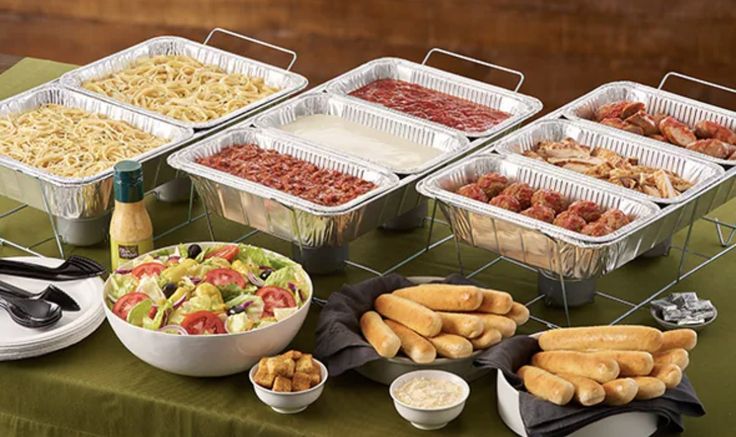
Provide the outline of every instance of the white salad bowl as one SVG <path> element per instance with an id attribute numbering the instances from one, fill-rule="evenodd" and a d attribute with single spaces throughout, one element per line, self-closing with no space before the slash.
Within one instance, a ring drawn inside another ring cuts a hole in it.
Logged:
<path id="1" fill-rule="evenodd" d="M 440 429 L 459 416 L 463 410 L 467 399 L 470 393 L 470 388 L 466 381 L 462 378 L 452 373 L 439 370 L 421 370 L 407 373 L 395 379 L 389 388 L 389 392 L 394 402 L 394 405 L 398 413 L 415 427 L 422 430 L 435 430 Z M 460 400 L 453 404 L 446 406 L 435 408 L 420 408 L 406 404 L 397 399 L 395 394 L 395 390 L 409 380 L 417 377 L 422 377 L 446 380 L 456 384 L 461 387 L 463 394 Z"/>
<path id="2" fill-rule="evenodd" d="M 110 279 L 105 284 L 102 297 L 107 319 L 116 335 L 126 348 L 137 357 L 148 364 L 165 371 L 181 375 L 199 377 L 213 377 L 224 376 L 242 372 L 248 369 L 262 357 L 278 354 L 290 343 L 299 331 L 309 310 L 313 289 L 311 278 L 305 273 L 308 295 L 301 308 L 283 320 L 264 327 L 241 333 L 210 335 L 193 335 L 185 336 L 145 329 L 129 323 L 113 313 L 104 298 L 110 287 Z M 228 244 L 211 242 L 207 243 L 198 243 L 202 248 Z M 273 257 L 286 257 L 263 249 Z M 176 246 L 154 250 L 154 252 L 169 249 L 173 250 Z"/>
<path id="3" fill-rule="evenodd" d="M 258 369 L 258 364 L 252 367 L 249 373 L 249 378 L 253 386 L 257 397 L 264 403 L 269 406 L 276 412 L 283 414 L 295 414 L 303 411 L 318 399 L 322 393 L 328 376 L 327 368 L 319 361 L 315 359 L 320 369 L 321 377 L 320 383 L 310 389 L 298 392 L 277 392 L 261 386 L 255 382 L 254 376 Z"/>

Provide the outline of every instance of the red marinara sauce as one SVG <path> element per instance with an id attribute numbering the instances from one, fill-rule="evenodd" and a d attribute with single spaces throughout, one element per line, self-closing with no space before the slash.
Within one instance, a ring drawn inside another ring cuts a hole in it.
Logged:
<path id="1" fill-rule="evenodd" d="M 425 119 L 433 121 L 459 130 L 471 132 L 482 132 L 509 118 L 511 114 L 484 106 L 471 101 L 404 81 L 393 79 L 379 79 L 364 86 L 350 93 L 350 95 Z"/>
<path id="2" fill-rule="evenodd" d="M 321 168 L 311 163 L 277 151 L 263 149 L 253 144 L 230 146 L 211 156 L 197 159 L 198 163 L 278 190 L 324 206 L 334 206 L 343 204 L 375 188 L 375 184 L 354 176 L 334 170 Z"/>

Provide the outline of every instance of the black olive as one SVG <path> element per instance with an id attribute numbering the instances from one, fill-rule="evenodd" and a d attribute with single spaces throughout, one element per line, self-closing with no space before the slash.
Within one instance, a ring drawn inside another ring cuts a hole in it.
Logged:
<path id="1" fill-rule="evenodd" d="M 259 278 L 265 281 L 270 276 L 273 271 L 274 270 L 269 269 L 265 269 L 260 273 Z"/>
<path id="2" fill-rule="evenodd" d="M 166 298 L 169 298 L 177 289 L 177 288 L 176 284 L 172 283 L 167 283 L 162 290 Z"/>
<path id="3" fill-rule="evenodd" d="M 229 309 L 228 308 L 227 314 L 230 315 L 235 315 L 243 312 L 246 309 L 241 305 L 236 305 L 236 306 Z"/>
<path id="4" fill-rule="evenodd" d="M 187 256 L 190 258 L 195 258 L 202 252 L 202 248 L 197 244 L 191 244 L 188 248 L 187 252 Z"/>

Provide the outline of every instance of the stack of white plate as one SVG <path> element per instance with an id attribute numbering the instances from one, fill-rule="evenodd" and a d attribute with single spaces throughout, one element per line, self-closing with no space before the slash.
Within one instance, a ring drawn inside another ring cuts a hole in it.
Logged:
<path id="1" fill-rule="evenodd" d="M 46 328 L 37 329 L 25 328 L 15 323 L 4 309 L 0 309 L 0 361 L 28 358 L 50 353 L 70 346 L 79 342 L 96 330 L 105 318 L 101 296 L 104 283 L 100 277 L 69 281 L 53 282 L 72 297 L 80 306 L 80 311 L 74 312 L 64 311 L 60 321 Z M 49 281 L 31 279 L 5 275 L 0 275 L 0 280 L 10 283 L 31 292 L 41 292 L 49 285 Z M 30 257 L 14 257 L 9 259 L 54 267 L 64 263 L 62 259 Z"/>

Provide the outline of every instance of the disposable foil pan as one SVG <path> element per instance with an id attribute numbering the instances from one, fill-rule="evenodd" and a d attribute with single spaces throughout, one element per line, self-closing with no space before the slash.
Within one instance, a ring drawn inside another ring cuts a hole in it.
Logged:
<path id="1" fill-rule="evenodd" d="M 696 159 L 669 148 L 661 148 L 656 142 L 643 139 L 636 139 L 587 123 L 558 119 L 552 120 L 538 121 L 505 137 L 499 141 L 489 146 L 486 150 L 493 150 L 503 155 L 520 154 L 535 148 L 538 143 L 543 140 L 559 141 L 568 138 L 590 147 L 608 149 L 626 158 L 635 157 L 643 165 L 671 171 L 694 184 L 689 190 L 673 198 L 666 198 L 650 195 L 629 189 L 629 195 L 663 204 L 671 204 L 685 202 L 718 182 L 725 172 L 720 166 L 700 159 Z M 562 169 L 586 178 L 596 179 L 570 170 Z M 534 161 L 546 165 L 555 166 L 543 161 Z"/>
<path id="2" fill-rule="evenodd" d="M 180 37 L 170 36 L 163 36 L 150 39 L 87 65 L 71 71 L 63 75 L 60 80 L 62 85 L 107 101 L 154 116 L 162 117 L 172 124 L 198 129 L 205 129 L 214 127 L 234 118 L 246 115 L 279 101 L 305 88 L 308 82 L 305 77 L 280 68 Z M 218 118 L 204 122 L 189 122 L 177 119 L 140 107 L 116 100 L 105 95 L 92 92 L 82 87 L 83 83 L 89 80 L 106 76 L 124 69 L 137 59 L 158 55 L 186 55 L 206 64 L 215 65 L 230 73 L 239 73 L 254 77 L 262 77 L 268 85 L 278 87 L 279 91 Z"/>
<path id="3" fill-rule="evenodd" d="M 605 104 L 622 100 L 638 101 L 645 104 L 648 112 L 653 113 L 663 113 L 674 117 L 692 128 L 700 121 L 707 120 L 719 123 L 732 129 L 736 130 L 736 112 L 727 110 L 711 105 L 658 89 L 633 82 L 622 81 L 602 85 L 589 93 L 566 105 L 563 113 L 566 118 L 572 119 L 595 120 L 594 114 L 596 109 Z M 724 165 L 736 165 L 736 160 L 729 160 L 719 159 L 678 147 L 668 143 L 652 140 L 666 147 L 675 148 L 682 153 L 691 156 Z M 622 132 L 626 135 L 641 138 L 641 136 L 617 129 L 609 126 L 601 125 L 606 129 Z"/>
<path id="4" fill-rule="evenodd" d="M 586 279 L 613 271 L 670 236 L 677 225 L 675 217 L 659 220 L 659 209 L 655 204 L 629 196 L 625 190 L 618 190 L 608 184 L 587 180 L 570 173 L 515 156 L 479 155 L 464 160 L 420 182 L 417 188 L 420 193 L 437 200 L 449 222 L 456 238 L 476 247 L 480 247 L 529 265 L 575 279 Z M 589 237 L 455 194 L 454 190 L 489 172 L 498 172 L 512 180 L 525 182 L 535 188 L 547 188 L 557 190 L 570 199 L 584 199 L 594 201 L 606 208 L 617 208 L 635 217 L 633 222 L 609 235 L 601 237 Z"/>
<path id="5" fill-rule="evenodd" d="M 444 125 L 425 120 L 402 112 L 387 108 L 385 109 L 455 131 L 472 138 L 493 136 L 521 123 L 541 110 L 543 105 L 538 99 L 469 78 L 424 65 L 397 58 L 380 58 L 362 65 L 330 81 L 326 88 L 328 92 L 345 95 L 378 79 L 395 79 L 413 83 L 441 92 L 466 99 L 482 105 L 509 113 L 511 117 L 496 125 L 482 132 L 464 131 L 456 130 Z M 348 97 L 355 100 L 365 101 L 354 97 Z M 371 102 L 370 105 L 381 106 Z"/>
<path id="6" fill-rule="evenodd" d="M 112 198 L 112 168 L 92 176 L 80 178 L 70 178 L 53 175 L 40 169 L 24 164 L 5 156 L 0 156 L 0 194 L 49 213 L 54 216 L 66 219 L 80 219 L 98 217 L 105 214 L 111 206 Z M 144 179 L 148 189 L 156 187 L 159 169 L 166 159 L 160 159 L 192 137 L 193 131 L 188 128 L 173 125 L 159 118 L 154 118 L 62 87 L 51 85 L 44 85 L 0 101 L 0 117 L 27 112 L 45 104 L 56 104 L 64 106 L 78 108 L 91 113 L 100 114 L 116 120 L 124 121 L 150 134 L 168 140 L 166 144 L 129 159 L 143 163 Z"/>
<path id="7" fill-rule="evenodd" d="M 332 155 L 273 130 L 238 128 L 220 133 L 202 142 L 186 148 L 170 156 L 168 161 L 171 166 L 188 173 L 209 210 L 225 218 L 257 229 L 288 241 L 310 247 L 339 246 L 380 225 L 386 200 L 385 194 L 398 185 L 398 177 L 378 167 Z M 231 145 L 253 143 L 263 148 L 285 153 L 312 163 L 320 167 L 338 170 L 377 184 L 375 189 L 345 204 L 329 207 L 316 204 L 297 197 L 196 163 L 196 159 L 212 155 Z"/>
<path id="8" fill-rule="evenodd" d="M 440 150 L 441 154 L 419 166 L 414 168 L 403 168 L 388 166 L 383 163 L 373 162 L 398 174 L 408 175 L 422 173 L 467 151 L 470 146 L 468 139 L 461 135 L 426 122 L 395 114 L 384 109 L 357 100 L 327 93 L 311 93 L 300 96 L 266 111 L 252 122 L 257 126 L 262 127 L 279 128 L 301 117 L 319 114 L 335 116 L 381 131 L 400 137 L 418 144 Z M 322 146 L 326 153 L 349 155 L 345 152 Z M 285 132 L 285 134 L 298 138 L 293 134 Z M 363 161 L 365 158 L 354 157 Z"/>

